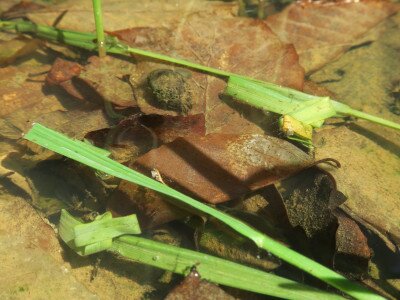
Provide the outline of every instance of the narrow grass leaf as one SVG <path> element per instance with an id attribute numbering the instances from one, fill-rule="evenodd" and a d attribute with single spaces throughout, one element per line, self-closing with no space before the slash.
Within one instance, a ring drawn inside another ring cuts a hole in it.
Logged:
<path id="1" fill-rule="evenodd" d="M 189 206 L 195 210 L 209 215 L 224 223 L 231 228 L 251 240 L 259 247 L 270 252 L 278 257 L 329 284 L 358 299 L 383 299 L 382 297 L 351 281 L 339 274 L 303 255 L 287 247 L 258 231 L 241 221 L 229 215 L 211 207 L 179 192 L 161 183 L 112 160 L 102 155 L 97 151 L 93 151 L 92 147 L 86 147 L 79 143 L 59 133 L 45 127 L 39 124 L 34 124 L 24 138 L 40 145 L 53 151 L 78 161 L 91 167 L 117 177 L 157 191 Z"/>
<path id="2" fill-rule="evenodd" d="M 75 240 L 75 244 L 77 247 L 81 247 L 105 240 L 110 239 L 126 234 L 139 234 L 141 233 L 140 229 L 136 215 L 124 216 L 126 217 L 108 219 L 96 220 L 90 223 L 78 225 L 74 226 Z"/>
<path id="3" fill-rule="evenodd" d="M 333 300 L 345 299 L 343 297 L 313 288 L 281 277 L 209 255 L 186 249 L 161 243 L 147 239 L 130 235 L 126 235 L 113 239 L 111 247 L 98 251 L 109 250 L 131 260 L 173 272 L 178 274 L 187 275 L 194 265 L 204 279 L 220 284 L 272 296 L 289 299 L 311 300 L 312 299 L 320 300 L 324 299 Z M 74 240 L 71 240 L 73 232 L 76 232 L 76 228 L 84 225 L 88 225 L 103 220 L 112 220 L 111 214 L 107 213 L 98 217 L 95 221 L 85 224 L 71 216 L 67 211 L 63 210 L 59 226 L 64 235 L 60 236 L 67 239 L 69 245 L 74 244 Z M 122 228 L 122 223 L 117 223 L 119 218 L 115 218 L 118 230 L 128 231 L 132 225 L 127 224 L 125 229 Z M 102 235 L 102 229 L 98 227 L 97 234 Z M 129 218 L 133 217 L 133 221 L 136 217 L 132 214 Z M 97 249 L 94 245 L 93 249 Z M 76 248 L 71 248 L 76 251 Z"/>
<path id="4" fill-rule="evenodd" d="M 264 272 L 232 262 L 219 258 L 197 252 L 160 243 L 138 237 L 130 236 L 123 236 L 115 240 L 111 250 L 135 261 L 137 261 L 179 274 L 186 275 L 190 272 L 191 267 L 195 266 L 202 278 L 215 283 L 272 296 L 289 299 L 345 299 L 341 296 L 318 290 L 278 276 Z"/>

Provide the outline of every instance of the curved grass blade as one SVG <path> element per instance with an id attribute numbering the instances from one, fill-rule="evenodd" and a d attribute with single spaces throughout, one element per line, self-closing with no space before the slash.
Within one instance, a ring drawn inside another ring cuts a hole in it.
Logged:
<path id="1" fill-rule="evenodd" d="M 317 127 L 321 126 L 327 117 L 349 115 L 364 119 L 381 125 L 400 130 L 400 124 L 362 112 L 353 109 L 346 105 L 336 101 L 329 99 L 329 103 L 323 103 L 318 100 L 321 98 L 327 98 L 309 95 L 305 93 L 271 83 L 265 82 L 248 77 L 184 60 L 153 52 L 130 47 L 123 43 L 119 42 L 117 38 L 104 36 L 105 50 L 110 53 L 127 55 L 134 54 L 183 66 L 218 76 L 228 78 L 228 84 L 227 93 L 235 96 L 235 84 L 242 87 L 252 86 L 245 96 L 236 95 L 237 99 L 257 107 L 268 110 L 268 102 L 274 100 L 283 100 L 280 108 L 274 110 L 286 110 L 286 103 L 290 102 L 289 106 L 298 105 L 300 110 L 305 108 L 303 101 L 315 100 L 317 104 L 312 108 L 306 109 L 306 112 L 296 114 L 297 117 L 310 119 L 310 125 Z M 73 31 L 63 30 L 48 26 L 39 25 L 26 21 L 6 21 L 0 20 L 0 29 L 7 30 L 12 29 L 18 32 L 27 33 L 55 42 L 59 42 L 93 51 L 98 50 L 98 45 L 95 43 L 96 39 L 96 35 L 87 33 Z M 321 112 L 324 116 L 318 117 L 316 112 Z M 296 110 L 291 109 L 291 113 L 295 113 Z M 278 107 L 274 103 L 273 107 Z"/>
<path id="2" fill-rule="evenodd" d="M 220 284 L 267 295 L 289 299 L 316 300 L 322 299 L 335 300 L 344 299 L 343 297 L 323 291 L 271 274 L 209 255 L 131 235 L 123 235 L 128 232 L 139 226 L 135 214 L 120 218 L 112 218 L 110 212 L 100 216 L 94 221 L 89 223 L 84 223 L 70 215 L 67 211 L 62 210 L 60 221 L 60 236 L 68 245 L 77 244 L 77 239 L 81 240 L 82 245 L 94 249 L 98 243 L 93 241 L 102 239 L 105 233 L 103 221 L 112 222 L 108 228 L 111 232 L 120 232 L 116 235 L 107 249 L 98 248 L 98 252 L 105 250 L 117 253 L 128 259 L 187 276 L 194 265 L 204 279 Z M 86 232 L 90 231 L 95 238 L 89 237 L 85 232 L 79 233 L 77 228 L 84 228 Z M 132 224 L 120 220 L 125 218 L 132 220 Z M 77 251 L 76 247 L 71 249 Z"/>
<path id="3" fill-rule="evenodd" d="M 79 143 L 57 132 L 47 128 L 39 124 L 34 124 L 30 131 L 24 137 L 24 138 L 51 150 L 111 175 L 154 190 L 175 199 L 177 201 L 198 211 L 209 215 L 224 223 L 231 228 L 251 240 L 260 248 L 266 250 L 287 262 L 295 266 L 329 284 L 357 299 L 385 299 L 380 296 L 375 294 L 371 291 L 305 256 L 285 246 L 260 232 L 243 222 L 227 214 L 217 210 L 140 173 L 120 164 L 92 149 L 93 146 L 89 147 L 82 147 L 82 143 Z"/>

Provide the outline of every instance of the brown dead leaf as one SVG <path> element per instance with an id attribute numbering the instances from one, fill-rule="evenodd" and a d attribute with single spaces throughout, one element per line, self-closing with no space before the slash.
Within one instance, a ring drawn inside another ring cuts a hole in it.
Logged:
<path id="1" fill-rule="evenodd" d="M 22 66 L 16 67 L 12 66 L 5 68 L 0 68 L 0 91 L 2 108 L 0 112 L 0 117 L 4 118 L 25 109 L 30 109 L 30 113 L 29 116 L 50 111 L 56 109 L 61 109 L 62 105 L 53 97 L 49 102 L 48 99 L 43 99 L 45 96 L 42 90 L 42 83 L 30 81 L 29 74 L 32 73 L 41 73 L 49 70 L 49 66 L 45 65 L 43 66 L 38 66 L 34 67 L 30 66 Z M 47 102 L 47 107 L 39 107 L 36 111 L 33 107 L 38 105 L 42 102 Z"/>
<path id="2" fill-rule="evenodd" d="M 185 193 L 210 203 L 219 203 L 237 198 L 249 192 L 277 181 L 310 166 L 313 162 L 312 158 L 288 142 L 272 137 L 260 135 L 237 135 L 211 134 L 204 137 L 194 137 L 179 138 L 172 142 L 152 150 L 138 159 L 131 167 L 138 169 L 149 175 L 151 170 L 158 170 L 165 183 Z"/>
<path id="3" fill-rule="evenodd" d="M 224 1 L 186 0 L 148 0 L 144 1 L 118 0 L 105 0 L 102 5 L 105 30 L 110 31 L 114 31 L 132 27 L 161 27 L 172 24 L 170 22 L 181 22 L 189 14 L 195 12 L 212 12 L 222 16 L 231 16 L 236 15 L 238 5 L 234 2 L 228 3 Z M 95 31 L 95 28 L 91 2 L 76 0 L 68 0 L 52 6 L 48 11 L 34 11 L 27 16 L 35 23 L 51 26 L 55 20 L 63 11 L 67 10 L 67 13 L 58 25 L 59 29 L 64 29 L 91 32 Z"/>
<path id="4" fill-rule="evenodd" d="M 113 193 L 107 203 L 107 208 L 112 212 L 114 216 L 123 216 L 135 213 L 137 216 L 142 229 L 154 228 L 177 219 L 181 219 L 190 214 L 189 213 L 169 203 L 164 196 L 152 190 L 141 187 L 126 181 L 122 181 L 118 187 Z"/>
<path id="5" fill-rule="evenodd" d="M 120 107 L 133 107 L 137 106 L 133 93 L 132 88 L 128 80 L 131 73 L 135 72 L 136 65 L 125 60 L 115 58 L 110 56 L 100 59 L 96 56 L 93 56 L 88 59 L 88 64 L 83 66 L 75 62 L 57 58 L 46 78 L 46 82 L 51 85 L 57 85 L 61 87 L 68 93 L 78 99 L 103 105 L 105 101 L 112 103 Z"/>
<path id="6" fill-rule="evenodd" d="M 389 234 L 399 245 L 400 241 L 400 230 L 398 223 L 400 212 L 399 198 L 400 188 L 398 176 L 400 168 L 398 157 L 395 153 L 390 152 L 390 148 L 383 148 L 373 141 L 359 133 L 352 131 L 345 127 L 337 128 L 326 128 L 317 133 L 315 137 L 316 153 L 316 158 L 325 156 L 328 154 L 340 160 L 342 167 L 331 171 L 337 181 L 338 187 L 349 199 L 345 205 L 353 212 L 365 221 L 381 231 L 384 234 Z M 399 148 L 394 146 L 398 153 Z"/>
<path id="7" fill-rule="evenodd" d="M 200 63 L 204 65 L 237 73 L 299 89 L 303 88 L 303 70 L 298 64 L 298 57 L 293 47 L 282 43 L 268 27 L 261 21 L 242 18 L 219 18 L 211 14 L 199 14 L 190 14 L 176 27 L 172 26 L 160 29 L 150 28 L 140 28 L 112 33 L 119 38 L 132 46 L 150 50 Z M 242 133 L 260 133 L 264 130 L 271 130 L 271 121 L 260 111 L 226 98 L 221 100 L 219 94 L 223 92 L 225 85 L 225 81 L 214 76 L 209 76 L 196 72 L 192 72 L 189 79 L 194 105 L 188 114 L 195 114 L 205 111 L 207 132 Z M 149 73 L 156 69 L 167 69 L 172 67 L 166 65 L 152 63 L 141 58 L 138 67 L 138 72 L 131 78 L 135 86 L 139 87 L 138 104 L 145 113 L 167 113 L 159 109 L 155 112 L 151 102 L 145 87 Z M 173 111 L 167 114 L 176 115 Z"/>
<path id="8" fill-rule="evenodd" d="M 267 18 L 266 22 L 271 28 L 284 42 L 293 43 L 300 58 L 300 63 L 304 68 L 307 73 L 316 70 L 341 54 L 353 44 L 354 40 L 363 34 L 389 16 L 397 12 L 400 8 L 398 4 L 382 1 L 378 1 L 344 2 L 346 1 L 324 3 L 304 1 L 299 3 L 293 3 L 280 13 Z"/>
<path id="9" fill-rule="evenodd" d="M 0 1 L 0 12 L 4 12 L 11 8 L 14 4 L 15 5 L 21 1 L 17 0 L 2 0 L 4 1 Z"/>
<path id="10" fill-rule="evenodd" d="M 372 254 L 368 244 L 367 239 L 355 221 L 351 219 L 342 213 L 336 213 L 338 222 L 338 227 L 336 231 L 336 253 L 334 259 L 335 268 L 350 275 L 355 276 L 365 275 L 368 270 L 368 264 Z"/>
<path id="11" fill-rule="evenodd" d="M 177 138 L 180 137 L 195 135 L 204 136 L 205 134 L 205 119 L 203 114 L 197 114 L 199 115 L 181 116 L 170 116 L 148 115 L 142 116 L 140 119 L 141 124 L 152 130 L 156 135 L 159 141 L 163 144 L 171 142 Z"/>
<path id="12" fill-rule="evenodd" d="M 216 285 L 201 279 L 201 274 L 198 273 L 195 268 L 194 268 L 184 280 L 178 285 L 166 296 L 165 300 L 189 300 L 193 299 L 202 300 L 211 300 L 215 299 L 222 300 L 231 300 L 236 299 L 225 292 L 225 291 Z"/>
<path id="13" fill-rule="evenodd" d="M 28 13 L 45 8 L 45 6 L 38 3 L 36 3 L 29 1 L 21 1 L 13 5 L 7 9 L 7 11 L 2 12 L 0 16 L 3 19 L 13 19 L 18 18 L 25 17 L 27 13 Z"/>
<path id="14" fill-rule="evenodd" d="M 8 130 L 13 132 L 3 133 L 9 138 L 14 136 L 12 139 L 20 138 L 21 134 L 29 129 L 33 122 L 41 122 L 53 129 L 68 133 L 72 137 L 81 138 L 88 132 L 98 129 L 104 128 L 109 126 L 108 120 L 99 107 L 90 112 L 86 111 L 87 106 L 57 90 L 53 89 L 49 89 L 44 86 L 44 80 L 46 73 L 50 68 L 50 64 L 38 64 L 37 62 L 19 65 L 18 67 L 11 66 L 4 68 L 0 68 L 0 101 L 2 108 L 0 111 L 0 116 L 7 125 Z"/>
<path id="15" fill-rule="evenodd" d="M 85 100 L 85 94 L 87 93 L 82 92 L 80 88 L 73 84 L 72 80 L 76 77 L 81 73 L 83 67 L 79 64 L 75 62 L 68 61 L 60 58 L 57 58 L 53 64 L 50 70 L 47 74 L 46 79 L 46 83 L 50 85 L 57 85 L 61 87 L 68 93 L 76 98 L 80 100 Z"/>
<path id="16" fill-rule="evenodd" d="M 0 41 L 0 66 L 8 65 L 14 62 L 19 58 L 30 54 L 36 51 L 42 42 L 40 40 L 22 37 L 18 37 L 7 41 Z"/>
<path id="17" fill-rule="evenodd" d="M 327 234 L 331 228 L 336 226 L 336 218 L 333 212 L 345 199 L 341 193 L 336 190 L 335 183 L 331 178 L 317 168 L 311 168 L 280 182 L 279 187 L 287 213 L 290 222 L 293 227 L 299 227 L 304 231 L 306 236 L 310 239 L 323 233 Z"/>
<path id="18" fill-rule="evenodd" d="M 333 266 L 338 270 L 345 273 L 350 276 L 359 278 L 367 274 L 371 253 L 366 237 L 356 222 L 346 214 L 338 207 L 347 199 L 344 195 L 336 189 L 336 182 L 330 174 L 318 168 L 310 168 L 302 172 L 280 182 L 279 187 L 287 213 L 288 220 L 296 231 L 288 232 L 292 239 L 294 234 L 300 241 L 305 237 L 309 248 L 305 247 L 303 251 L 310 251 L 316 258 L 329 264 L 333 262 Z M 299 240 L 292 240 L 296 243 L 299 243 Z M 302 231 L 306 235 L 303 237 Z M 300 242 L 300 245 L 305 244 Z"/>
<path id="19" fill-rule="evenodd" d="M 89 85 L 106 101 L 113 103 L 118 106 L 123 107 L 133 107 L 137 106 L 129 80 L 130 75 L 136 71 L 136 66 L 134 63 L 124 60 L 108 56 L 104 58 L 100 59 L 96 56 L 91 56 L 88 61 L 90 63 L 85 66 L 79 76 L 79 78 L 86 82 Z"/>

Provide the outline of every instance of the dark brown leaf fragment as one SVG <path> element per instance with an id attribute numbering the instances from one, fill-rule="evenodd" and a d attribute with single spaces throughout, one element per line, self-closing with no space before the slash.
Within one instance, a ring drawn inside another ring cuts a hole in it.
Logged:
<path id="1" fill-rule="evenodd" d="M 216 285 L 201 279 L 200 274 L 193 268 L 189 275 L 167 295 L 165 299 L 168 300 L 190 300 L 194 299 L 203 300 L 212 300 L 216 299 L 221 300 L 231 300 L 235 299 L 220 288 Z"/>
<path id="2" fill-rule="evenodd" d="M 283 140 L 263 135 L 244 135 L 210 134 L 204 137 L 192 136 L 178 139 L 151 151 L 139 158 L 131 167 L 150 175 L 151 170 L 158 170 L 166 184 L 207 203 L 219 203 L 237 198 L 251 191 L 276 182 L 312 165 L 314 160 L 309 156 L 291 144 Z"/>
<path id="3" fill-rule="evenodd" d="M 108 201 L 107 206 L 114 216 L 123 216 L 136 213 L 141 227 L 143 229 L 153 228 L 169 222 L 173 220 L 180 219 L 189 214 L 188 213 L 167 202 L 165 197 L 152 190 L 141 187 L 126 181 L 122 181 L 118 187 L 113 193 Z"/>
<path id="4" fill-rule="evenodd" d="M 205 123 L 205 118 L 203 114 L 196 114 L 198 115 L 180 116 L 171 116 L 149 115 L 143 115 L 140 119 L 141 124 L 142 124 L 153 131 L 161 144 L 172 142 L 174 140 L 179 137 L 198 135 L 200 136 L 204 136 L 206 132 Z"/>
<path id="5" fill-rule="evenodd" d="M 129 77 L 136 71 L 136 65 L 132 62 L 128 60 L 107 56 L 103 58 L 99 58 L 98 56 L 93 56 L 88 59 L 88 64 L 83 69 L 79 77 L 83 81 L 90 86 L 106 101 L 121 107 L 133 107 L 137 106 L 133 93 L 132 87 L 129 81 Z"/>
<path id="6" fill-rule="evenodd" d="M 299 227 L 303 229 L 307 237 L 310 238 L 327 231 L 336 224 L 336 219 L 332 212 L 336 208 L 339 196 L 339 192 L 335 190 L 335 183 L 331 181 L 331 178 L 317 168 L 310 168 L 300 173 L 281 182 L 279 188 L 283 198 L 289 220 L 293 227 Z"/>
<path id="7" fill-rule="evenodd" d="M 367 273 L 368 269 L 368 264 L 371 257 L 371 251 L 367 243 L 367 239 L 356 222 L 342 213 L 337 213 L 338 227 L 336 233 L 336 253 L 334 259 L 334 266 L 339 270 L 353 276 L 359 276 Z"/>
<path id="8" fill-rule="evenodd" d="M 83 67 L 79 64 L 75 62 L 68 61 L 60 58 L 57 58 L 53 64 L 46 78 L 46 83 L 50 85 L 60 86 L 68 93 L 74 97 L 80 100 L 84 100 L 84 96 L 81 90 L 74 85 L 72 81 L 73 78 L 78 76 L 81 72 Z"/>

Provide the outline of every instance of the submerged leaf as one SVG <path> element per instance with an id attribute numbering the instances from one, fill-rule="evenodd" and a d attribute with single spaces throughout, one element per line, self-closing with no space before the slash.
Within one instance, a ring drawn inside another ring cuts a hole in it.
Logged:
<path id="1" fill-rule="evenodd" d="M 361 121 L 346 127 L 332 128 L 328 127 L 316 133 L 316 157 L 322 157 L 328 154 L 340 160 L 343 166 L 340 170 L 334 170 L 333 173 L 338 183 L 338 188 L 349 197 L 346 205 L 354 214 L 379 231 L 382 236 L 386 236 L 393 242 L 400 246 L 400 229 L 399 225 L 400 205 L 400 187 L 399 183 L 400 161 L 400 132 L 388 129 Z M 336 93 L 338 98 L 353 107 L 391 120 L 400 123 L 400 118 L 392 108 L 398 94 L 399 73 L 400 63 L 399 57 L 400 39 L 400 14 L 397 14 L 380 25 L 369 33 L 365 38 L 376 41 L 368 47 L 361 47 L 345 53 L 340 59 L 328 65 L 311 76 L 311 79 Z"/>
<path id="2" fill-rule="evenodd" d="M 241 135 L 211 134 L 204 137 L 191 137 L 181 138 L 151 151 L 139 158 L 132 166 L 147 173 L 154 169 L 159 171 L 165 183 L 210 203 L 219 203 L 237 198 L 251 191 L 262 187 L 289 176 L 313 164 L 312 158 L 288 142 L 272 137 L 260 135 Z"/>
<path id="3" fill-rule="evenodd" d="M 215 14 L 215 16 L 234 16 L 237 10 L 237 4 L 233 2 L 197 0 L 196 1 L 178 0 L 156 0 L 135 2 L 130 0 L 109 0 L 104 2 L 102 6 L 105 30 L 108 31 L 113 31 L 131 27 L 162 27 L 174 23 L 178 23 L 185 19 L 188 15 L 198 12 L 206 12 Z M 64 10 L 68 11 L 59 24 L 59 28 L 91 32 L 95 30 L 95 26 L 94 22 L 91 2 L 76 0 L 66 0 L 52 6 L 51 10 L 30 12 L 28 16 L 33 22 L 51 26 L 56 19 Z"/>
<path id="4" fill-rule="evenodd" d="M 316 2 L 302 1 L 304 2 L 294 3 L 290 5 L 280 13 L 267 18 L 266 22 L 271 28 L 284 42 L 293 43 L 300 58 L 300 63 L 305 69 L 307 73 L 319 68 L 338 56 L 351 46 L 355 39 L 370 29 L 389 16 L 395 13 L 400 9 L 400 5 L 386 1 L 360 1 L 349 2 L 345 1 L 331 2 Z"/>
<path id="5" fill-rule="evenodd" d="M 26 56 L 36 51 L 42 42 L 40 40 L 21 37 L 17 38 L 7 41 L 0 41 L 0 66 L 8 65 L 14 62 L 19 58 Z"/>
<path id="6" fill-rule="evenodd" d="M 342 168 L 332 171 L 338 183 L 338 187 L 349 199 L 345 204 L 350 210 L 368 223 L 372 225 L 385 235 L 389 235 L 399 246 L 400 242 L 400 232 L 399 221 L 400 209 L 399 160 L 398 156 L 399 150 L 399 146 L 380 138 L 385 149 L 362 133 L 369 133 L 364 131 L 355 132 L 345 127 L 327 128 L 317 133 L 315 141 L 316 149 L 316 157 L 323 157 L 328 153 L 341 161 Z"/>
<path id="7" fill-rule="evenodd" d="M 216 285 L 201 279 L 201 274 L 199 274 L 195 268 L 194 268 L 179 285 L 176 286 L 165 298 L 165 300 L 182 300 L 187 299 L 212 300 L 216 299 L 221 300 L 234 300 L 235 298 L 228 294 L 221 288 Z"/>
<path id="8" fill-rule="evenodd" d="M 292 46 L 283 44 L 269 28 L 261 21 L 239 18 L 217 18 L 209 14 L 193 14 L 184 19 L 178 27 L 173 24 L 166 28 L 140 28 L 112 33 L 121 40 L 132 46 L 186 59 L 198 63 L 219 69 L 253 77 L 257 79 L 269 81 L 299 89 L 303 87 L 303 70 L 298 63 L 298 57 Z M 271 130 L 272 123 L 276 122 L 275 118 L 269 119 L 259 110 L 239 105 L 230 99 L 220 99 L 219 95 L 226 85 L 223 79 L 197 72 L 190 72 L 187 79 L 190 85 L 194 106 L 188 113 L 194 114 L 205 111 L 207 132 L 242 133 L 261 133 L 265 130 Z M 151 94 L 146 93 L 146 84 L 149 73 L 156 69 L 172 69 L 168 65 L 150 62 L 139 58 L 138 71 L 132 78 L 135 85 L 139 88 L 138 92 L 139 105 L 144 112 L 174 114 L 169 111 L 151 111 Z"/>
<path id="9" fill-rule="evenodd" d="M 46 73 L 50 68 L 50 64 L 38 65 L 27 65 L 16 67 L 11 66 L 4 68 L 0 68 L 0 93 L 2 108 L 0 111 L 0 117 L 4 119 L 10 128 L 16 132 L 16 140 L 20 137 L 21 132 L 25 132 L 27 128 L 33 122 L 42 122 L 45 124 L 52 124 L 53 127 L 65 132 L 72 136 L 79 138 L 83 138 L 88 132 L 98 129 L 104 128 L 109 126 L 109 122 L 100 108 L 95 105 L 91 105 L 92 108 L 98 108 L 90 112 L 85 111 L 88 107 L 87 103 L 83 103 L 53 89 L 44 87 L 44 78 Z"/>
<path id="10" fill-rule="evenodd" d="M 334 266 L 339 270 L 352 276 L 360 277 L 366 274 L 368 270 L 368 264 L 372 254 L 371 249 L 369 248 L 367 239 L 356 222 L 342 213 L 336 213 L 338 221 L 338 227 L 336 231 L 336 253 L 334 259 Z"/>

